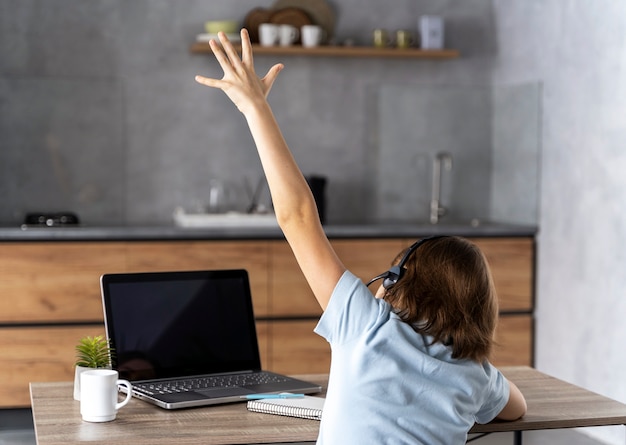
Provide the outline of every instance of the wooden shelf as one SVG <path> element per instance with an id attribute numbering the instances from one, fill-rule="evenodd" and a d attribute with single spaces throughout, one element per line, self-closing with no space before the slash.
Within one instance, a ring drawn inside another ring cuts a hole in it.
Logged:
<path id="1" fill-rule="evenodd" d="M 257 45 L 253 45 L 253 51 L 255 55 L 309 56 L 324 57 L 353 57 L 386 58 L 407 58 L 430 59 L 451 59 L 459 57 L 459 51 L 451 49 L 435 50 L 423 50 L 415 48 L 400 49 L 394 48 L 383 48 L 352 46 L 322 46 L 311 48 L 305 48 L 299 45 L 295 46 L 283 47 L 278 46 L 268 47 Z M 208 43 L 202 42 L 196 42 L 190 46 L 190 52 L 195 53 L 210 53 L 212 52 Z M 237 45 L 236 49 L 241 49 Z"/>

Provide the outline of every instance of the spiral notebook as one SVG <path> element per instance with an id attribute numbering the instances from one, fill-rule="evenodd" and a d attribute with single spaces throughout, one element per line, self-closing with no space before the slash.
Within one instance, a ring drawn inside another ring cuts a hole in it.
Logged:
<path id="1" fill-rule="evenodd" d="M 321 420 L 323 409 L 325 399 L 321 397 L 307 396 L 300 398 L 274 399 L 269 399 L 251 400 L 247 402 L 247 409 L 251 411 L 270 414 L 294 417 L 316 420 Z"/>

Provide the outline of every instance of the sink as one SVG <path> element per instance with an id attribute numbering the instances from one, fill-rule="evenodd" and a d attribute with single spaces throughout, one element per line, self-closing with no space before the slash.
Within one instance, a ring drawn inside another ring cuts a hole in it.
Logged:
<path id="1" fill-rule="evenodd" d="M 219 213 L 215 214 L 205 213 L 187 213 L 181 208 L 177 208 L 174 213 L 174 221 L 176 225 L 180 227 L 197 228 L 261 228 L 265 227 L 270 228 L 279 228 L 275 215 L 272 213 L 262 214 L 235 212 Z"/>

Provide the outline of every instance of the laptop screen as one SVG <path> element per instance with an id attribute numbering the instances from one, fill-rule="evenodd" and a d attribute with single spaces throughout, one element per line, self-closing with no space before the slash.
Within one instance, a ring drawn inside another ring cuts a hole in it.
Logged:
<path id="1" fill-rule="evenodd" d="M 102 275 L 101 282 L 107 334 L 115 351 L 113 367 L 119 371 L 121 379 L 142 380 L 260 369 L 260 360 L 247 272 L 243 270 L 207 271 L 110 274 Z"/>

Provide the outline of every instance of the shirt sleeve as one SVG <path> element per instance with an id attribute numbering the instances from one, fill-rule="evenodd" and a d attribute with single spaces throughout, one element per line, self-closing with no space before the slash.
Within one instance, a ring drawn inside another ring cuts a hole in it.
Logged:
<path id="1" fill-rule="evenodd" d="M 489 377 L 489 382 L 486 389 L 486 395 L 485 402 L 476 415 L 476 422 L 480 424 L 484 424 L 493 420 L 502 410 L 508 402 L 510 394 L 510 388 L 508 380 L 503 376 L 501 372 L 488 362 L 486 362 L 485 367 Z"/>
<path id="2" fill-rule="evenodd" d="M 332 294 L 328 305 L 314 331 L 331 343 L 344 343 L 362 335 L 368 329 L 377 324 L 381 314 L 385 309 L 386 302 L 376 299 L 363 282 L 349 271 L 345 271 L 336 286 Z"/>

